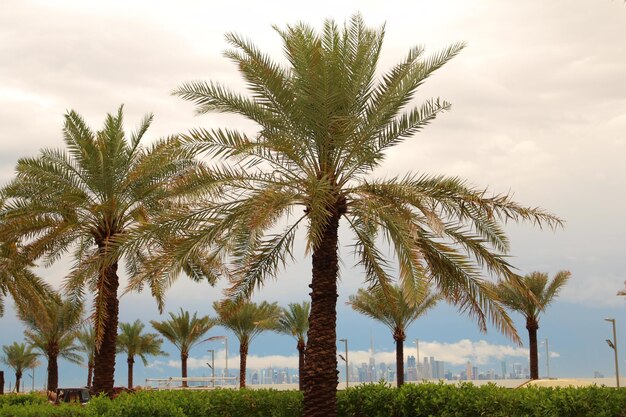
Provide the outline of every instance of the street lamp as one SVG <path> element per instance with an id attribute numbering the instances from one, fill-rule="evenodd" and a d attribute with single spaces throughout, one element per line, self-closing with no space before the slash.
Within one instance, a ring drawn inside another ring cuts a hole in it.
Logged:
<path id="1" fill-rule="evenodd" d="M 607 344 L 612 348 L 614 352 L 615 366 L 616 380 L 617 388 L 621 387 L 620 386 L 619 376 L 618 357 L 617 345 L 616 334 L 616 324 L 614 318 L 605 318 L 604 320 L 612 323 L 613 337 L 613 341 L 606 339 Z"/>
<path id="2" fill-rule="evenodd" d="M 541 343 L 545 344 L 546 350 L 546 361 L 547 375 L 547 379 L 550 379 L 550 370 L 549 353 L 549 349 L 548 338 L 547 338 L 544 340 L 546 341 Z"/>
<path id="3" fill-rule="evenodd" d="M 339 339 L 340 342 L 344 342 L 345 346 L 345 359 L 342 355 L 338 355 L 345 361 L 346 367 L 346 390 L 349 386 L 349 374 L 348 355 L 348 340 L 346 339 Z"/>
<path id="4" fill-rule="evenodd" d="M 211 362 L 210 366 L 207 362 L 207 365 L 211 368 L 212 372 L 211 377 L 212 375 L 212 384 L 213 388 L 215 386 L 215 382 L 214 375 L 215 377 L 214 360 L 214 355 L 215 351 L 214 349 L 210 349 L 207 351 L 211 353 Z"/>
<path id="5" fill-rule="evenodd" d="M 230 376 L 229 375 L 228 370 L 228 338 L 225 334 L 221 336 L 217 336 L 209 337 L 203 341 L 207 341 L 224 340 L 225 346 L 225 367 L 226 377 Z"/>

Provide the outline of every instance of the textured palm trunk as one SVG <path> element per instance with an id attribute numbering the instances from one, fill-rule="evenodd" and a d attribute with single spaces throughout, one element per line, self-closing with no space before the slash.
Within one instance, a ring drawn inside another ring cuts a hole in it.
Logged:
<path id="1" fill-rule="evenodd" d="M 133 388 L 133 374 L 134 362 L 134 357 L 130 356 L 127 357 L 128 375 L 128 388 L 131 389 Z"/>
<path id="2" fill-rule="evenodd" d="M 47 381 L 47 390 L 49 391 L 56 392 L 58 385 L 58 349 L 52 349 L 48 353 L 48 357 L 47 374 L 48 372 Z"/>
<path id="3" fill-rule="evenodd" d="M 4 395 L 4 386 L 5 382 L 4 377 L 4 371 L 0 371 L 0 395 Z"/>
<path id="4" fill-rule="evenodd" d="M 404 383 L 404 360 L 403 345 L 406 337 L 394 334 L 394 338 L 396 345 L 396 373 L 397 387 L 401 387 Z"/>
<path id="5" fill-rule="evenodd" d="M 16 372 L 15 376 L 16 376 L 15 390 L 18 394 L 20 391 L 20 383 L 22 375 L 22 372 Z"/>
<path id="6" fill-rule="evenodd" d="M 538 364 L 538 356 L 537 335 L 537 331 L 539 327 L 538 322 L 533 319 L 527 319 L 526 326 L 529 336 L 530 375 L 531 379 L 539 379 Z"/>
<path id="7" fill-rule="evenodd" d="M 181 374 L 183 378 L 187 378 L 187 366 L 188 354 L 185 352 L 181 352 Z M 188 387 L 188 383 L 184 380 L 182 383 L 182 387 Z"/>
<path id="8" fill-rule="evenodd" d="M 305 367 L 305 344 L 304 340 L 298 340 L 297 347 L 297 349 L 299 353 L 299 389 L 300 391 L 304 391 L 304 380 L 303 376 Z"/>
<path id="9" fill-rule="evenodd" d="M 314 250 L 312 257 L 311 310 L 309 320 L 309 328 L 307 336 L 306 356 L 304 378 L 304 417 L 329 417 L 336 416 L 336 393 L 338 382 L 336 335 L 336 318 L 338 262 L 338 230 L 340 214 L 336 213 L 330 219 L 323 232 L 320 246 Z"/>
<path id="10" fill-rule="evenodd" d="M 117 292 L 119 284 L 119 279 L 117 275 L 118 264 L 116 262 L 105 268 L 102 284 L 99 296 L 103 297 L 104 307 L 107 313 L 107 319 L 103 324 L 103 336 L 101 345 L 96 350 L 94 360 L 94 370 L 92 390 L 97 393 L 102 393 L 111 394 L 114 386 L 115 361 L 119 306 Z"/>
<path id="11" fill-rule="evenodd" d="M 88 370 L 87 383 L 87 387 L 90 388 L 92 387 L 93 379 L 93 375 L 94 363 L 93 361 L 89 361 L 88 364 Z"/>
<path id="12" fill-rule="evenodd" d="M 247 361 L 248 347 L 248 342 L 241 342 L 239 351 L 240 355 L 240 388 L 246 388 L 246 371 Z"/>

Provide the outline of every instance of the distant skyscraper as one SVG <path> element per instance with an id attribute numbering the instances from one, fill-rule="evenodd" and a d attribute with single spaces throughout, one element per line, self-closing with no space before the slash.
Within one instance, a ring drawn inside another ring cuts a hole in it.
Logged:
<path id="1" fill-rule="evenodd" d="M 468 380 L 472 380 L 473 378 L 472 369 L 472 365 L 470 361 L 467 361 L 466 366 L 466 379 Z"/>
<path id="2" fill-rule="evenodd" d="M 406 376 L 407 374 L 406 380 L 409 381 L 414 381 L 418 380 L 416 359 L 414 356 L 410 355 L 407 358 L 407 363 L 406 361 L 407 369 Z"/>
<path id="3" fill-rule="evenodd" d="M 368 368 L 369 380 L 370 382 L 374 382 L 377 381 L 377 373 L 374 354 L 375 356 L 374 348 L 373 337 L 371 333 L 370 355 L 369 362 L 369 370 Z"/>
<path id="4" fill-rule="evenodd" d="M 506 361 L 502 361 L 501 364 L 502 379 L 506 379 L 507 377 L 507 366 Z"/>

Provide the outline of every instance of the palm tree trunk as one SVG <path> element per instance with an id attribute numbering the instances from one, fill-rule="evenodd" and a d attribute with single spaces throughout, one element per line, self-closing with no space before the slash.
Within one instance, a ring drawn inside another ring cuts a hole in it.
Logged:
<path id="1" fill-rule="evenodd" d="M 336 393 L 338 382 L 336 335 L 336 319 L 338 261 L 338 230 L 340 213 L 336 213 L 330 219 L 323 232 L 319 246 L 313 252 L 312 259 L 311 308 L 307 338 L 306 355 L 304 378 L 304 417 L 329 417 L 336 416 Z"/>
<path id="2" fill-rule="evenodd" d="M 185 352 L 181 352 L 181 373 L 183 378 L 187 378 L 187 366 L 188 354 Z M 185 379 L 182 383 L 182 387 L 188 387 L 187 381 Z"/>
<path id="3" fill-rule="evenodd" d="M 16 380 L 15 387 L 16 393 L 19 393 L 20 391 L 20 383 L 22 375 L 22 372 L 16 372 L 15 377 L 16 375 Z"/>
<path id="4" fill-rule="evenodd" d="M 304 381 L 303 377 L 305 366 L 305 342 L 302 340 L 298 340 L 297 347 L 299 354 L 299 389 L 300 391 L 304 391 Z"/>
<path id="5" fill-rule="evenodd" d="M 103 322 L 102 327 L 103 334 L 102 338 L 102 342 L 96 350 L 94 360 L 93 391 L 97 393 L 104 393 L 108 394 L 112 393 L 114 383 L 115 363 L 117 332 L 118 323 L 119 303 L 117 295 L 119 280 L 117 273 L 118 264 L 116 262 L 106 267 L 101 277 L 102 285 L 98 297 L 101 297 L 107 314 L 107 319 Z"/>
<path id="6" fill-rule="evenodd" d="M 58 385 L 58 353 L 53 351 L 48 352 L 47 381 L 47 390 L 52 392 L 56 392 Z"/>
<path id="7" fill-rule="evenodd" d="M 537 335 L 537 331 L 539 327 L 538 323 L 535 319 L 527 318 L 526 327 L 528 331 L 529 335 L 529 343 L 530 365 L 530 379 L 539 379 L 538 364 L 538 354 Z"/>
<path id="8" fill-rule="evenodd" d="M 5 382 L 4 377 L 4 371 L 0 371 L 0 395 L 4 395 L 4 386 Z"/>
<path id="9" fill-rule="evenodd" d="M 248 347 L 248 343 L 249 342 L 245 341 L 240 343 L 240 388 L 246 388 L 246 371 L 247 361 Z"/>
<path id="10" fill-rule="evenodd" d="M 394 339 L 396 343 L 396 375 L 397 387 L 401 387 L 404 383 L 404 357 L 403 346 L 405 337 L 394 334 Z"/>
<path id="11" fill-rule="evenodd" d="M 133 373 L 134 361 L 134 357 L 130 356 L 127 357 L 128 375 L 128 388 L 131 389 L 133 388 Z"/>
<path id="12" fill-rule="evenodd" d="M 92 387 L 93 380 L 93 376 L 94 362 L 90 360 L 89 362 L 88 360 L 88 372 L 87 383 L 87 387 L 90 388 Z"/>

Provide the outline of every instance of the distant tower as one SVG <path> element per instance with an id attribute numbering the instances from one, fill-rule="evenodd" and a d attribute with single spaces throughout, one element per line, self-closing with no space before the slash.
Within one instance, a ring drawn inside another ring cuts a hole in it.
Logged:
<path id="1" fill-rule="evenodd" d="M 471 380 L 473 379 L 472 370 L 472 365 L 470 361 L 467 361 L 466 366 L 466 370 L 467 380 Z"/>
<path id="2" fill-rule="evenodd" d="M 508 379 L 506 378 L 507 372 L 507 365 L 506 361 L 502 361 L 501 363 L 502 379 Z"/>
<path id="3" fill-rule="evenodd" d="M 370 337 L 371 341 L 370 346 L 370 352 L 369 367 L 368 371 L 369 377 L 370 382 L 373 382 L 377 380 L 377 373 L 374 355 L 375 355 L 374 347 L 373 338 L 372 332 L 370 330 Z"/>

